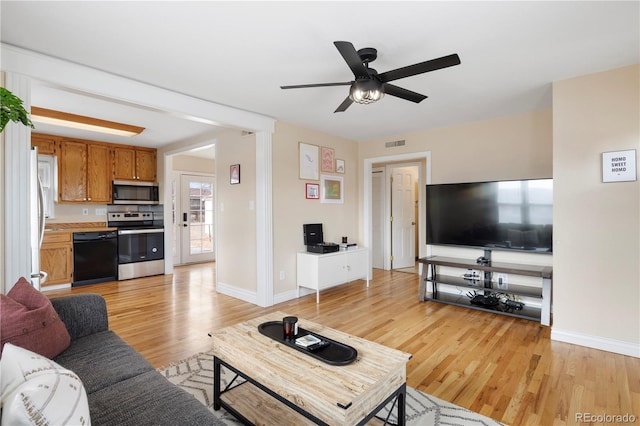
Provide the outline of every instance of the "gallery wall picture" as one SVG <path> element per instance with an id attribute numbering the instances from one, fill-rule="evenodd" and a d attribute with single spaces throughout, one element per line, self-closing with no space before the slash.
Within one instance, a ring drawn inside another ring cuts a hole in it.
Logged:
<path id="1" fill-rule="evenodd" d="M 328 172 L 332 173 L 335 172 L 335 149 L 326 147 L 321 147 L 321 172 Z"/>
<path id="2" fill-rule="evenodd" d="M 336 172 L 339 173 L 345 173 L 345 161 L 341 159 L 336 159 Z"/>
<path id="3" fill-rule="evenodd" d="M 320 185 L 321 195 L 321 203 L 325 203 L 344 204 L 344 197 L 343 178 L 338 176 L 321 175 L 321 181 Z"/>
<path id="4" fill-rule="evenodd" d="M 319 188 L 319 184 L 310 183 L 306 183 L 305 187 L 306 191 L 306 199 L 318 199 L 320 198 L 319 194 L 320 190 Z"/>
<path id="5" fill-rule="evenodd" d="M 234 185 L 235 184 L 239 184 L 240 182 L 240 164 L 230 165 L 230 184 Z"/>
<path id="6" fill-rule="evenodd" d="M 319 178 L 319 147 L 316 145 L 299 142 L 299 179 L 318 180 Z"/>

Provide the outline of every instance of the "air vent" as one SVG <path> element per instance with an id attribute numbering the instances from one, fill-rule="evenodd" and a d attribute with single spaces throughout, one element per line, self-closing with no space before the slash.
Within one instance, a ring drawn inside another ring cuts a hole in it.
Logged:
<path id="1" fill-rule="evenodd" d="M 250 136 L 255 134 L 255 132 L 250 131 L 246 131 L 244 129 L 241 133 L 242 137 L 245 137 Z"/>
<path id="2" fill-rule="evenodd" d="M 399 141 L 386 142 L 385 145 L 386 148 L 396 147 L 405 145 L 405 140 L 397 140 Z"/>

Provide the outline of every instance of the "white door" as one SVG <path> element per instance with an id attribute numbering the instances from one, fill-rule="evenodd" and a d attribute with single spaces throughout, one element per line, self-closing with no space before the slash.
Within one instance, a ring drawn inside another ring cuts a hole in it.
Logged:
<path id="1" fill-rule="evenodd" d="M 190 263 L 211 261 L 215 260 L 215 191 L 214 178 L 209 176 L 181 175 L 181 198 L 179 214 L 176 220 L 177 229 L 176 234 L 181 240 L 181 263 Z"/>
<path id="2" fill-rule="evenodd" d="M 372 168 L 372 268 L 384 269 L 385 241 L 385 220 L 387 216 L 385 213 L 385 167 Z"/>
<path id="3" fill-rule="evenodd" d="M 415 265 L 416 225 L 416 193 L 418 181 L 418 166 L 392 166 L 387 168 L 391 177 L 391 232 L 392 268 L 395 269 L 412 267 Z"/>

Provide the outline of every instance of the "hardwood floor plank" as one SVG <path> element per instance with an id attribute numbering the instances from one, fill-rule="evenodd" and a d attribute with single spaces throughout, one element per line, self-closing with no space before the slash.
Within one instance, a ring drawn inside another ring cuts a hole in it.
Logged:
<path id="1" fill-rule="evenodd" d="M 323 291 L 318 305 L 313 294 L 267 308 L 263 308 L 217 293 L 215 287 L 215 263 L 176 267 L 174 274 L 86 286 L 49 292 L 48 296 L 91 292 L 103 295 L 107 302 L 111 329 L 139 351 L 156 367 L 163 367 L 196 353 L 210 350 L 211 343 L 208 332 L 277 310 L 301 317 L 301 327 L 306 319 L 413 354 L 407 366 L 407 385 L 512 425 L 577 425 L 576 413 L 620 415 L 631 414 L 640 420 L 640 359 L 550 340 L 550 329 L 533 322 L 439 303 L 418 301 L 418 274 L 375 270 L 369 289 L 361 280 Z"/>

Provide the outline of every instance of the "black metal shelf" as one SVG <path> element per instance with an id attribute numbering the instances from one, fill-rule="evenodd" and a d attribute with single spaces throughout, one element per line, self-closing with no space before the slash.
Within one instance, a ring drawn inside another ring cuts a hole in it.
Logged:
<path id="1" fill-rule="evenodd" d="M 466 279 L 462 277 L 442 275 L 437 275 L 437 279 L 427 278 L 427 282 L 458 287 L 466 287 L 485 290 L 489 289 L 497 293 L 500 293 L 527 297 L 538 298 L 542 298 L 542 289 L 540 288 L 512 284 L 508 284 L 504 289 L 499 287 L 497 282 L 493 281 L 489 282 L 490 287 L 485 287 L 485 281 L 481 279 Z"/>
<path id="2" fill-rule="evenodd" d="M 475 305 L 470 302 L 470 298 L 465 295 L 457 295 L 449 293 L 438 292 L 437 298 L 429 297 L 427 295 L 426 300 L 478 310 L 482 311 L 491 312 L 518 318 L 537 321 L 538 323 L 541 319 L 541 309 L 527 305 L 524 306 L 522 310 L 508 310 L 498 307 L 484 307 L 479 305 Z"/>
<path id="3" fill-rule="evenodd" d="M 510 316 L 539 322 L 544 325 L 550 325 L 550 309 L 552 268 L 548 266 L 517 264 L 501 262 L 491 262 L 484 264 L 479 264 L 474 260 L 462 259 L 440 256 L 432 256 L 418 260 L 424 264 L 420 285 L 420 300 L 426 300 Z M 522 310 L 507 306 L 504 302 L 504 297 L 498 297 L 502 300 L 495 306 L 489 306 L 471 303 L 471 298 L 465 293 L 485 295 L 497 294 L 506 295 L 510 300 L 515 298 L 511 296 L 533 299 L 534 304 L 540 306 L 531 306 L 532 300 L 523 300 Z M 503 287 L 499 286 L 492 278 L 494 273 L 503 273 L 540 278 L 542 282 L 542 288 L 515 284 L 509 284 Z M 484 272 L 476 279 L 471 279 L 460 276 L 438 274 L 438 267 L 451 267 L 465 270 L 472 269 Z M 461 293 L 457 293 L 442 291 L 449 287 L 457 288 Z M 427 284 L 431 284 L 431 291 L 427 291 Z"/>

